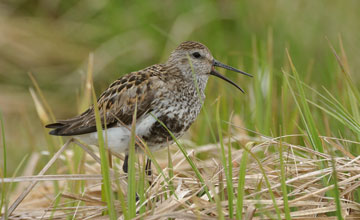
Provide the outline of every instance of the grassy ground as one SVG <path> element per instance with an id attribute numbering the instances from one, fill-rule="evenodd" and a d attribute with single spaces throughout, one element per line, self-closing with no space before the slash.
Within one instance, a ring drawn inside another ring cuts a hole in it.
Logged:
<path id="1" fill-rule="evenodd" d="M 170 157 L 166 151 L 156 155 L 158 168 L 153 177 L 154 187 L 149 187 L 138 165 L 131 181 L 139 179 L 139 184 L 128 190 L 142 192 L 139 205 L 126 201 L 127 183 L 116 170 L 121 161 L 114 160 L 114 170 L 109 171 L 109 179 L 114 179 L 112 189 L 116 194 L 101 195 L 99 182 L 100 166 L 86 156 L 84 150 L 72 144 L 46 173 L 57 175 L 41 177 L 44 181 L 21 203 L 24 215 L 49 217 L 53 215 L 82 218 L 86 215 L 123 215 L 128 218 L 137 213 L 154 219 L 163 218 L 241 218 L 241 213 L 259 218 L 322 217 L 332 219 L 359 215 L 360 204 L 359 175 L 360 136 L 359 75 L 355 73 L 360 67 L 358 46 L 360 37 L 360 3 L 356 1 L 247 1 L 135 1 L 38 1 L 17 0 L 0 2 L 0 105 L 2 128 L 1 177 L 36 175 L 65 142 L 48 136 L 42 124 L 55 120 L 72 116 L 87 108 L 91 101 L 91 91 L 87 90 L 89 53 L 94 54 L 92 71 L 97 94 L 108 86 L 110 82 L 124 74 L 165 60 L 177 44 L 185 40 L 195 40 L 206 44 L 217 59 L 255 75 L 252 80 L 229 72 L 225 74 L 245 88 L 246 94 L 241 94 L 234 88 L 216 79 L 209 79 L 205 108 L 182 142 L 188 153 L 182 154 L 178 146 L 172 146 Z M 18 179 L 19 184 L 1 184 L 1 214 L 29 184 L 28 178 Z M 103 200 L 115 205 L 115 213 L 107 212 Z M 102 186 L 103 192 L 111 186 Z"/>

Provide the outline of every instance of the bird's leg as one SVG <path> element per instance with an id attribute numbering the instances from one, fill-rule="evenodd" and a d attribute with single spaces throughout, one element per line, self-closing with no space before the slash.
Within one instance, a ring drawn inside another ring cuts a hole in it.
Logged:
<path id="1" fill-rule="evenodd" d="M 149 158 L 148 157 L 146 163 L 145 168 L 145 172 L 147 176 L 151 177 L 152 175 L 151 163 L 151 159 Z M 152 186 L 152 179 L 150 180 L 148 180 L 149 185 Z"/>
<path id="2" fill-rule="evenodd" d="M 151 159 L 149 158 L 147 158 L 146 166 L 145 167 L 145 171 L 148 176 L 151 176 L 152 174 L 151 163 Z"/>
<path id="3" fill-rule="evenodd" d="M 128 158 L 129 158 L 128 154 L 125 154 L 125 157 L 123 167 L 123 171 L 126 173 L 128 173 Z M 136 201 L 139 201 L 139 197 L 137 191 L 135 197 L 136 195 Z"/>
<path id="4" fill-rule="evenodd" d="M 125 157 L 123 167 L 123 171 L 126 173 L 128 173 L 128 154 L 126 154 Z"/>

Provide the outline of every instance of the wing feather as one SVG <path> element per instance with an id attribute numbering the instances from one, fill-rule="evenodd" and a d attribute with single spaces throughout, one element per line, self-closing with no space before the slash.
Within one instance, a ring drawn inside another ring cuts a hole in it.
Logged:
<path id="1" fill-rule="evenodd" d="M 102 126 L 105 127 L 104 118 L 105 115 L 107 128 L 110 128 L 119 124 L 131 125 L 132 121 L 132 117 L 135 110 L 135 104 L 137 101 L 137 119 L 152 110 L 152 105 L 156 95 L 155 90 L 156 92 L 158 88 L 163 86 L 163 81 L 158 78 L 157 74 L 153 74 L 160 69 L 158 64 L 138 72 L 133 72 L 120 78 L 110 85 L 108 89 L 104 91 L 98 99 L 97 103 L 102 121 Z M 92 106 L 80 115 L 76 117 L 65 120 L 59 120 L 58 122 L 45 126 L 48 128 L 52 128 L 55 130 L 50 131 L 50 134 L 60 136 L 68 136 L 79 135 L 94 132 L 96 131 L 96 123 L 95 119 L 94 108 Z"/>

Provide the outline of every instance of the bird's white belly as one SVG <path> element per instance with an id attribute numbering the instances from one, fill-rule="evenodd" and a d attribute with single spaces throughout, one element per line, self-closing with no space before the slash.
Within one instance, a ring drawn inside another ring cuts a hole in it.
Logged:
<path id="1" fill-rule="evenodd" d="M 115 153 L 123 153 L 127 151 L 131 137 L 131 127 L 126 127 L 120 126 L 122 127 L 113 127 L 103 131 L 104 140 L 107 140 L 107 143 L 109 150 Z M 150 130 L 151 126 L 157 121 L 152 115 L 146 115 L 148 116 L 141 120 L 136 124 L 136 135 L 140 137 L 147 135 Z M 98 145 L 98 136 L 97 132 L 94 132 L 86 134 L 76 136 L 86 143 L 90 145 Z"/>

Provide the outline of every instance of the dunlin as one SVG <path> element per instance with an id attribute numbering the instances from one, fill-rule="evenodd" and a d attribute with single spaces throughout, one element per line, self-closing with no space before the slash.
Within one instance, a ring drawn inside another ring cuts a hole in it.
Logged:
<path id="1" fill-rule="evenodd" d="M 102 93 L 97 102 L 102 117 L 104 113 L 107 120 L 102 120 L 103 128 L 106 121 L 108 149 L 115 154 L 126 153 L 123 169 L 127 172 L 128 155 L 127 155 L 131 134 L 129 127 L 131 127 L 133 114 L 137 105 L 136 135 L 144 140 L 151 150 L 158 150 L 172 142 L 172 137 L 159 121 L 160 121 L 178 138 L 182 136 L 196 119 L 202 107 L 205 97 L 204 91 L 210 75 L 218 77 L 233 85 L 243 92 L 239 86 L 215 70 L 215 67 L 220 67 L 249 76 L 251 75 L 215 60 L 209 49 L 202 44 L 197 42 L 188 41 L 180 44 L 171 54 L 168 60 L 163 64 L 155 64 L 139 71 L 132 72 L 123 76 L 114 82 Z M 53 129 L 49 134 L 60 136 L 75 136 L 87 143 L 96 145 L 98 136 L 96 128 L 94 108 L 92 106 L 79 116 L 64 120 L 45 126 Z M 149 171 L 152 163 L 149 159 L 146 166 Z"/>

